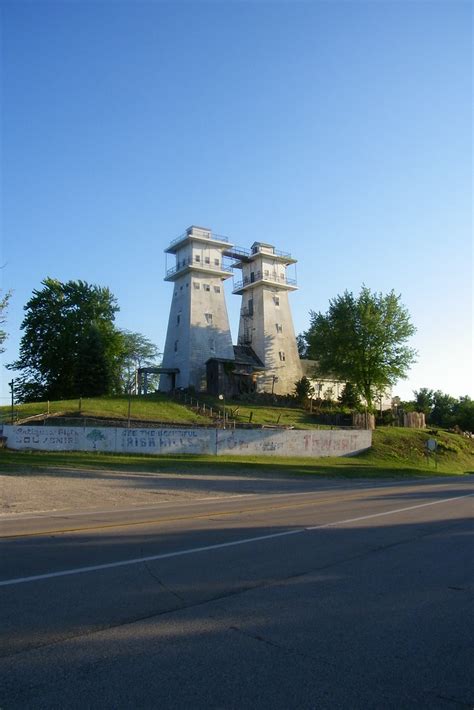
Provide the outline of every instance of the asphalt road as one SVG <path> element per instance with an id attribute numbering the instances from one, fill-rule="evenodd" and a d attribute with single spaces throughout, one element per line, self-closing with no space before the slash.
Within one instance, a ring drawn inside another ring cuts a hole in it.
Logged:
<path id="1" fill-rule="evenodd" d="M 472 541 L 474 480 L 455 478 L 450 480 L 396 483 L 269 481 L 264 491 L 229 494 L 122 510 L 75 511 L 1 518 L 0 597 L 0 708 L 378 708 L 474 708 L 473 597 L 474 548 Z"/>

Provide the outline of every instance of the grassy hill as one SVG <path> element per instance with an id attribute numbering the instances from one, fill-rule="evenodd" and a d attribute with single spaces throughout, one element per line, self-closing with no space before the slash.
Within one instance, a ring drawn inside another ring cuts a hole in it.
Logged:
<path id="1" fill-rule="evenodd" d="M 49 414 L 59 418 L 96 418 L 121 421 L 128 418 L 129 399 L 125 396 L 110 396 L 98 398 L 86 398 L 46 402 L 33 402 L 14 406 L 14 419 L 21 422 L 30 417 L 38 417 Z M 155 394 L 146 396 L 135 396 L 130 399 L 130 419 L 136 421 L 148 421 L 189 425 L 209 425 L 209 418 L 198 413 L 192 408 L 184 405 L 163 394 Z M 0 417 L 3 422 L 9 422 L 11 418 L 11 407 L 2 406 L 0 410 Z"/>
<path id="2" fill-rule="evenodd" d="M 133 396 L 130 400 L 130 421 L 143 421 L 210 426 L 218 412 L 222 413 L 223 403 L 216 398 L 205 396 L 199 398 L 200 407 L 196 407 L 196 398 L 187 397 L 187 401 L 178 401 L 162 393 L 143 396 Z M 109 396 L 109 397 L 28 403 L 14 406 L 14 420 L 21 422 L 30 417 L 40 417 L 49 413 L 51 416 L 69 418 L 97 418 L 109 420 L 123 420 L 128 418 L 129 399 L 125 396 Z M 269 425 L 293 426 L 300 429 L 311 428 L 315 426 L 310 414 L 300 407 L 269 406 L 256 403 L 237 403 L 232 400 L 226 403 L 227 416 L 239 423 L 247 423 L 251 420 L 252 424 Z M 0 419 L 4 422 L 11 422 L 11 408 L 3 405 L 0 409 Z"/>
<path id="3" fill-rule="evenodd" d="M 358 477 L 457 474 L 474 473 L 474 441 L 450 432 L 382 427 L 374 432 L 372 450 L 351 458 L 302 459 L 250 457 L 225 457 L 166 456 L 155 457 L 112 454 L 27 452 L 0 451 L 0 470 L 9 471 L 63 466 L 144 470 L 154 471 L 171 469 L 175 472 L 231 472 L 250 473 L 261 472 Z M 184 425 L 211 426 L 210 407 L 215 415 L 216 407 L 223 403 L 206 397 L 206 410 L 198 412 L 195 406 L 174 401 L 164 394 L 156 394 L 145 397 L 133 397 L 131 401 L 131 420 Z M 81 417 L 80 422 L 87 417 L 123 422 L 128 417 L 128 397 L 106 397 L 94 399 L 73 400 L 49 403 L 49 415 L 68 417 Z M 252 424 L 277 424 L 299 428 L 315 428 L 310 414 L 301 408 L 267 406 L 251 403 L 243 404 L 231 402 L 227 407 L 228 412 L 232 411 L 238 421 L 248 422 L 252 412 Z M 31 403 L 15 407 L 15 414 L 21 421 L 27 417 L 43 415 L 48 411 L 48 403 Z M 426 456 L 426 444 L 429 437 L 438 441 L 437 455 Z M 0 407 L 0 415 L 5 422 L 10 418 L 11 410 L 7 407 Z"/>

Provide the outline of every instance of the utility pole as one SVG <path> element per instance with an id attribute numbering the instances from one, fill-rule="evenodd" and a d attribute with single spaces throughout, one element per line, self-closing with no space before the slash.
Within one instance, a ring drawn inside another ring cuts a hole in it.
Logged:
<path id="1" fill-rule="evenodd" d="M 8 383 L 11 389 L 11 424 L 13 424 L 14 418 L 14 379 L 12 379 L 12 381 Z"/>
<path id="2" fill-rule="evenodd" d="M 129 383 L 128 392 L 128 410 L 127 417 L 128 421 L 127 424 L 127 428 L 130 429 L 131 409 L 131 392 L 132 388 L 131 383 Z"/>

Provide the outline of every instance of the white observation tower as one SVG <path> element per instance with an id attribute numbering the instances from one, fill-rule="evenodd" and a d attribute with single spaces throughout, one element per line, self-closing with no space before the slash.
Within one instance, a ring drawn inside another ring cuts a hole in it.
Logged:
<path id="1" fill-rule="evenodd" d="M 302 373 L 288 297 L 289 292 L 296 290 L 296 279 L 287 276 L 287 266 L 297 263 L 289 254 L 276 250 L 273 245 L 255 241 L 247 255 L 241 256 L 234 268 L 242 268 L 242 279 L 234 283 L 233 293 L 242 296 L 238 340 L 239 345 L 250 346 L 264 364 L 265 374 L 259 377 L 259 390 L 279 394 L 286 394 L 294 391 L 295 382 L 302 377 Z"/>
<path id="2" fill-rule="evenodd" d="M 164 251 L 175 256 L 176 264 L 167 270 L 165 280 L 173 283 L 173 291 L 159 387 L 160 391 L 168 391 L 172 389 L 193 387 L 198 391 L 206 390 L 206 363 L 211 357 L 234 361 L 234 353 L 225 300 L 223 282 L 231 276 L 232 268 L 223 263 L 224 253 L 233 246 L 226 237 L 215 235 L 209 229 L 191 226 Z"/>

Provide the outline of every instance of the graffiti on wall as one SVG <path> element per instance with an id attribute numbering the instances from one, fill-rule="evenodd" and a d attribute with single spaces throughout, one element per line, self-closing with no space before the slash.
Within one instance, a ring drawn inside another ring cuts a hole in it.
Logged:
<path id="1" fill-rule="evenodd" d="M 304 437 L 304 449 L 307 455 L 326 456 L 338 456 L 347 454 L 357 449 L 357 434 L 352 433 L 348 434 L 338 431 L 332 431 L 324 432 L 306 433 Z"/>
<path id="2" fill-rule="evenodd" d="M 15 448 L 20 448 L 69 449 L 79 446 L 79 435 L 82 430 L 72 427 L 49 427 L 27 426 L 11 427 L 14 431 L 14 437 Z"/>
<path id="3" fill-rule="evenodd" d="M 210 431 L 194 429 L 128 429 L 122 431 L 120 437 L 120 446 L 122 451 L 139 451 L 153 453 L 179 452 L 186 453 L 206 453 L 210 444 Z"/>
<path id="4" fill-rule="evenodd" d="M 8 447 L 15 449 L 63 450 L 109 451 L 149 454 L 183 454 L 294 456 L 316 457 L 333 456 L 348 456 L 371 447 L 371 432 L 364 430 L 320 430 L 314 431 L 264 430 L 260 429 L 227 431 L 211 429 L 137 429 L 30 426 L 16 426 L 4 425 L 4 431 Z"/>

